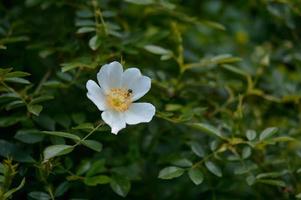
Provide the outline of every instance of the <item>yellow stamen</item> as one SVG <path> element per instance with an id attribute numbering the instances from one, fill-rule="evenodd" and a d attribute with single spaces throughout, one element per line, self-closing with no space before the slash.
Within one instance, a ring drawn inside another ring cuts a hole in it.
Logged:
<path id="1" fill-rule="evenodd" d="M 132 102 L 131 99 L 131 92 L 128 91 L 128 90 L 120 88 L 113 88 L 115 89 L 111 89 L 109 93 L 106 96 L 106 98 L 108 106 L 117 111 L 122 112 L 127 111 Z"/>

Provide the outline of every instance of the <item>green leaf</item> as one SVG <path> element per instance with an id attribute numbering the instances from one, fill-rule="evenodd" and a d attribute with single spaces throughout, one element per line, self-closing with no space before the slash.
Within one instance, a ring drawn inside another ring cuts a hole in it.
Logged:
<path id="1" fill-rule="evenodd" d="M 78 29 L 76 33 L 80 34 L 84 33 L 93 32 L 95 31 L 95 27 L 82 27 Z"/>
<path id="2" fill-rule="evenodd" d="M 130 182 L 127 178 L 119 176 L 113 176 L 110 182 L 110 185 L 113 191 L 117 194 L 123 197 L 126 197 L 131 187 L 131 183 Z"/>
<path id="3" fill-rule="evenodd" d="M 217 165 L 210 161 L 206 161 L 205 164 L 206 167 L 210 172 L 219 177 L 222 177 L 222 173 L 220 169 Z"/>
<path id="4" fill-rule="evenodd" d="M 188 173 L 189 177 L 193 182 L 196 185 L 198 185 L 202 183 L 204 179 L 204 177 L 202 171 L 198 168 L 193 168 L 189 169 Z"/>
<path id="5" fill-rule="evenodd" d="M 179 167 L 171 166 L 169 167 L 167 167 L 163 169 L 159 172 L 158 178 L 163 179 L 171 179 L 181 176 L 184 172 L 185 170 Z"/>
<path id="6" fill-rule="evenodd" d="M 39 115 L 43 108 L 43 106 L 39 105 L 35 105 L 29 104 L 27 107 L 28 111 L 33 114 L 37 116 L 39 116 Z"/>
<path id="7" fill-rule="evenodd" d="M 212 28 L 224 31 L 226 30 L 225 26 L 219 23 L 213 21 L 205 20 L 200 20 L 199 22 L 202 24 Z"/>
<path id="8" fill-rule="evenodd" d="M 259 138 L 261 141 L 269 138 L 273 136 L 278 130 L 278 128 L 274 127 L 269 127 L 271 128 L 266 128 L 266 129 L 262 131 L 259 137 Z"/>
<path id="9" fill-rule="evenodd" d="M 256 176 L 256 179 L 271 178 L 276 178 L 282 176 L 282 173 L 278 172 L 268 172 L 266 173 L 261 173 Z"/>
<path id="10" fill-rule="evenodd" d="M 208 124 L 200 123 L 189 123 L 191 124 L 187 124 L 194 128 L 203 132 L 207 133 L 211 135 L 216 136 L 220 138 L 224 139 L 224 138 L 221 133 L 218 129 Z"/>
<path id="11" fill-rule="evenodd" d="M 252 186 L 256 181 L 256 180 L 255 176 L 251 175 L 250 175 L 246 177 L 246 181 L 249 186 Z"/>
<path id="12" fill-rule="evenodd" d="M 70 185 L 69 182 L 65 181 L 61 183 L 56 189 L 54 193 L 54 196 L 57 197 L 61 196 L 68 190 Z"/>
<path id="13" fill-rule="evenodd" d="M 280 180 L 263 179 L 259 179 L 255 182 L 262 183 L 275 186 L 284 187 L 286 186 L 285 182 L 284 182 Z"/>
<path id="14" fill-rule="evenodd" d="M 79 124 L 78 126 L 71 128 L 77 130 L 81 130 L 85 129 L 92 130 L 94 127 L 95 126 L 91 123 L 81 123 L 83 124 Z"/>
<path id="15" fill-rule="evenodd" d="M 51 145 L 53 146 L 49 146 L 44 150 L 43 155 L 44 153 L 44 160 L 47 160 L 54 157 L 64 155 L 69 153 L 73 151 L 74 147 L 70 145 Z"/>
<path id="16" fill-rule="evenodd" d="M 82 139 L 78 136 L 77 135 L 65 132 L 51 131 L 43 131 L 43 133 L 50 135 L 61 137 L 72 139 L 76 141 L 78 141 Z"/>
<path id="17" fill-rule="evenodd" d="M 93 140 L 85 140 L 80 143 L 87 147 L 95 151 L 100 152 L 101 152 L 102 148 L 102 144 L 100 142 Z"/>
<path id="18" fill-rule="evenodd" d="M 18 71 L 13 71 L 15 72 L 11 72 L 5 75 L 6 78 L 20 77 L 24 77 L 32 75 L 31 74 L 26 72 Z"/>
<path id="19" fill-rule="evenodd" d="M 34 191 L 35 192 L 31 192 L 27 195 L 30 197 L 37 200 L 48 200 L 52 198 L 48 195 L 48 194 L 44 192 Z"/>
<path id="20" fill-rule="evenodd" d="M 255 130 L 247 130 L 246 135 L 247 139 L 250 141 L 254 140 L 256 138 L 256 134 L 257 135 Z"/>
<path id="21" fill-rule="evenodd" d="M 102 173 L 106 170 L 105 165 L 105 161 L 103 158 L 102 160 L 98 160 L 92 164 L 92 165 L 87 173 L 86 177 L 87 176 L 93 176 L 97 174 Z"/>
<path id="22" fill-rule="evenodd" d="M 2 117 L 0 119 L 0 127 L 7 127 L 13 125 L 17 123 L 25 120 L 26 119 L 25 116 L 13 115 L 12 116 L 8 116 Z"/>
<path id="23" fill-rule="evenodd" d="M 205 156 L 205 153 L 202 147 L 199 143 L 195 142 L 192 142 L 190 143 L 191 149 L 197 156 L 201 157 L 201 158 Z"/>
<path id="24" fill-rule="evenodd" d="M 161 55 L 169 55 L 173 53 L 171 51 L 159 46 L 153 45 L 146 45 L 145 47 L 144 45 L 144 49 L 154 54 Z"/>
<path id="25" fill-rule="evenodd" d="M 228 64 L 225 64 L 221 66 L 223 68 L 227 70 L 236 74 L 244 76 L 248 76 L 248 73 L 239 68 Z M 227 62 L 236 62 L 242 60 L 239 58 L 235 58 L 237 59 L 232 58 L 232 60 L 229 60 L 228 58 Z"/>
<path id="26" fill-rule="evenodd" d="M 177 159 L 173 161 L 172 160 L 172 164 L 173 164 L 180 167 L 191 167 L 193 163 L 189 160 L 185 158 L 180 158 L 182 159 Z"/>
<path id="27" fill-rule="evenodd" d="M 251 148 L 249 146 L 245 146 L 242 151 L 242 158 L 245 159 L 249 157 L 250 157 L 250 156 L 252 152 Z"/>
<path id="28" fill-rule="evenodd" d="M 30 163 L 35 162 L 35 161 L 29 153 L 28 151 L 24 151 L 24 149 L 20 146 L 0 139 L 0 155 L 6 158 L 11 158 L 16 161 L 21 162 Z"/>
<path id="29" fill-rule="evenodd" d="M 85 176 L 84 183 L 87 185 L 91 186 L 95 186 L 101 184 L 105 184 L 110 183 L 111 179 L 110 177 L 103 175 L 98 175 L 100 176 L 86 177 Z"/>
<path id="30" fill-rule="evenodd" d="M 16 139 L 24 143 L 31 144 L 38 143 L 36 142 L 41 142 L 43 140 L 44 136 L 41 132 L 41 131 L 34 129 L 29 129 L 25 130 L 19 130 L 14 137 Z"/>
<path id="31" fill-rule="evenodd" d="M 101 41 L 99 37 L 96 35 L 92 37 L 89 41 L 89 45 L 91 49 L 95 51 L 95 49 L 96 51 L 101 44 Z"/>
<path id="32" fill-rule="evenodd" d="M 15 77 L 11 77 L 13 78 L 7 78 L 3 79 L 7 82 L 10 82 L 24 84 L 29 84 L 31 83 L 27 80 L 23 78 Z"/>
<path id="33" fill-rule="evenodd" d="M 154 2 L 154 0 L 125 0 L 125 2 L 126 2 L 139 5 L 147 5 L 155 3 Z"/>

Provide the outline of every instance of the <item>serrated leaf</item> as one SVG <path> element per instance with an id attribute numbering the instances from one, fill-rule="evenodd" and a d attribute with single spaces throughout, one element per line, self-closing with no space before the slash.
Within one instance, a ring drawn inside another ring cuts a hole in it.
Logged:
<path id="1" fill-rule="evenodd" d="M 184 172 L 185 170 L 179 167 L 171 166 L 169 167 L 167 167 L 163 169 L 159 172 L 158 178 L 163 179 L 171 179 L 181 176 Z"/>
<path id="2" fill-rule="evenodd" d="M 267 139 L 271 137 L 276 133 L 277 133 L 278 129 L 279 128 L 273 127 L 269 127 L 271 128 L 266 128 L 266 129 L 262 131 L 259 137 L 259 138 L 261 141 Z"/>
<path id="3" fill-rule="evenodd" d="M 214 163 L 211 161 L 206 161 L 205 164 L 206 167 L 210 172 L 219 177 L 222 177 L 222 173 L 220 168 Z"/>
<path id="4" fill-rule="evenodd" d="M 202 183 L 204 179 L 204 176 L 202 172 L 199 168 L 193 168 L 189 169 L 188 173 L 189 177 L 193 182 L 196 185 L 198 185 Z"/>
<path id="5" fill-rule="evenodd" d="M 51 145 L 53 146 L 49 146 L 44 150 L 43 154 L 44 156 L 44 160 L 47 160 L 54 157 L 64 155 L 69 153 L 73 151 L 74 147 L 70 145 Z"/>

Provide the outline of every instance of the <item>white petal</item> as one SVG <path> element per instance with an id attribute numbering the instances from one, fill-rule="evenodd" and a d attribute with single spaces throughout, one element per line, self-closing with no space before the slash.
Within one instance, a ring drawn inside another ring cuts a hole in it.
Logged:
<path id="1" fill-rule="evenodd" d="M 149 77 L 145 76 L 139 76 L 136 80 L 132 81 L 130 85 L 128 85 L 129 88 L 127 89 L 131 89 L 133 92 L 132 91 L 133 97 L 132 95 L 132 100 L 135 101 L 142 97 L 143 96 L 150 90 L 151 86 L 151 79 Z"/>
<path id="2" fill-rule="evenodd" d="M 123 69 L 121 64 L 119 62 L 115 61 L 108 64 L 104 65 L 103 65 L 97 75 L 97 77 L 99 84 L 103 89 L 106 93 L 107 92 L 112 88 L 120 88 L 121 86 Z"/>
<path id="3" fill-rule="evenodd" d="M 125 119 L 124 114 L 125 113 L 118 112 L 111 110 L 105 110 L 102 114 L 101 116 L 105 123 L 106 123 L 111 127 L 111 131 L 113 134 L 117 134 L 120 130 L 126 127 Z"/>
<path id="4" fill-rule="evenodd" d="M 97 106 L 100 111 L 102 111 L 106 109 L 106 103 L 105 96 L 103 90 L 99 87 L 95 81 L 91 80 L 90 80 L 86 83 L 86 87 L 88 91 L 87 93 L 87 97 Z"/>
<path id="5" fill-rule="evenodd" d="M 125 119 L 127 124 L 137 124 L 143 122 L 150 122 L 153 117 L 155 113 L 155 108 L 152 104 L 148 103 L 133 103 L 128 110 L 124 113 L 125 115 Z"/>
<path id="6" fill-rule="evenodd" d="M 125 70 L 122 77 L 122 86 L 127 89 L 131 89 L 130 87 L 133 83 L 135 81 L 141 76 L 141 73 L 139 69 L 135 68 L 129 68 Z"/>

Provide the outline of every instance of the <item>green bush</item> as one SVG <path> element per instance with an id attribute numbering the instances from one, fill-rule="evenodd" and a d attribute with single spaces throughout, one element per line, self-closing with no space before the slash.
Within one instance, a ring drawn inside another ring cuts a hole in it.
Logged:
<path id="1" fill-rule="evenodd" d="M 119 199 L 123 197 L 130 199 L 273 199 L 292 199 L 301 198 L 301 103 L 301 4 L 299 0 L 254 0 L 250 1 L 202 0 L 60 0 L 27 0 L 5 1 L 0 2 L 0 153 L 2 160 L 0 166 L 0 199 L 35 199 L 39 200 L 58 199 Z M 112 134 L 110 127 L 102 121 L 101 113 L 87 97 L 86 84 L 88 80 L 96 80 L 96 75 L 101 66 L 116 60 L 123 64 L 124 68 L 136 67 L 153 81 L 151 89 L 140 102 L 148 102 L 156 106 L 156 113 L 151 122 L 128 126 L 116 135 Z"/>

